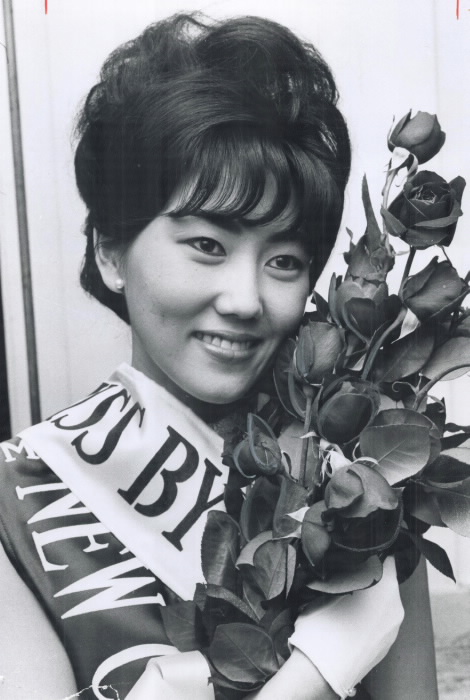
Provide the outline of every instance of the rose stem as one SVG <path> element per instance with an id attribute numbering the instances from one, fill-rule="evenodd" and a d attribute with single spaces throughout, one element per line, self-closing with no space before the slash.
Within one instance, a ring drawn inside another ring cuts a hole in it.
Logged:
<path id="1" fill-rule="evenodd" d="M 459 309 L 454 309 L 456 310 L 452 313 L 451 322 L 448 335 L 450 336 L 448 337 L 453 337 L 455 333 L 458 323 L 460 317 L 460 313 Z"/>
<path id="2" fill-rule="evenodd" d="M 304 424 L 304 430 L 306 434 L 310 431 L 310 426 L 312 413 L 314 392 L 313 387 L 309 385 L 304 385 L 303 390 L 304 395 L 306 398 L 306 410 Z M 309 437 L 304 437 L 302 444 L 299 480 L 302 486 L 307 487 L 305 482 L 306 480 L 306 469 Z"/>
<path id="3" fill-rule="evenodd" d="M 387 210 L 389 196 L 391 187 L 394 180 L 397 174 L 397 170 L 393 169 L 394 170 L 388 170 L 386 180 L 384 187 L 382 191 L 383 196 L 382 203 L 383 208 Z M 388 233 L 386 227 L 385 221 L 383 218 L 383 232 L 388 240 Z M 389 164 L 390 166 L 391 160 Z"/>
<path id="4" fill-rule="evenodd" d="M 364 366 L 362 374 L 362 379 L 366 379 L 369 373 L 373 363 L 383 343 L 388 336 L 403 320 L 406 314 L 406 308 L 403 307 L 395 320 L 384 332 L 380 337 L 371 350 Z M 416 252 L 416 247 L 410 247 L 410 251 L 405 266 L 398 294 L 401 296 L 404 284 L 409 274 Z"/>
<path id="5" fill-rule="evenodd" d="M 320 458 L 316 464 L 314 476 L 313 487 L 311 492 L 310 503 L 314 504 L 319 498 L 321 486 L 321 481 L 320 477 L 321 471 L 321 466 L 322 464 Z"/>
<path id="6" fill-rule="evenodd" d="M 409 253 L 403 273 L 403 274 L 398 294 L 401 297 L 403 290 L 404 285 L 409 275 L 410 271 L 416 252 L 416 247 L 410 247 Z"/>
<path id="7" fill-rule="evenodd" d="M 406 308 L 403 307 L 395 320 L 382 334 L 372 348 L 364 366 L 361 377 L 364 381 L 366 379 L 371 369 L 377 355 L 381 347 L 386 339 L 392 332 L 403 320 L 406 314 Z"/>
<path id="8" fill-rule="evenodd" d="M 418 410 L 421 403 L 426 396 L 430 389 L 446 375 L 454 371 L 459 370 L 465 368 L 470 368 L 469 362 L 456 365 L 449 369 L 444 370 L 431 380 L 416 394 L 415 399 L 413 406 L 413 410 Z"/>
<path id="9" fill-rule="evenodd" d="M 447 261 L 452 265 L 452 262 L 449 257 L 446 251 L 444 246 L 439 246 L 440 249 Z"/>

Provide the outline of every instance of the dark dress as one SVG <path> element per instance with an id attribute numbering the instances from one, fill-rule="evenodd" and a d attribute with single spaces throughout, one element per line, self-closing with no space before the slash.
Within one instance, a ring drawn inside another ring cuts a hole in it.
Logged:
<path id="1" fill-rule="evenodd" d="M 64 646 L 72 664 L 81 698 L 88 700 L 97 698 L 91 688 L 93 677 L 100 686 L 103 697 L 124 698 L 143 671 L 152 652 L 147 648 L 137 649 L 141 645 L 170 644 L 161 622 L 161 606 L 176 599 L 175 595 L 124 546 L 70 491 L 40 458 L 24 447 L 18 452 L 20 441 L 16 438 L 0 445 L 0 538 L 13 565 L 39 600 Z M 111 670 L 106 673 L 106 663 Z"/>

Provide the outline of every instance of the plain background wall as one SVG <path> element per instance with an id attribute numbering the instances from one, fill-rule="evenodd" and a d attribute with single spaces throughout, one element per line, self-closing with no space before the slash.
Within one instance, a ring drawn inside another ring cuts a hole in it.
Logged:
<path id="1" fill-rule="evenodd" d="M 367 172 L 375 206 L 379 207 L 384 168 L 388 158 L 385 139 L 394 115 L 399 118 L 411 108 L 436 112 L 447 135 L 447 145 L 428 167 L 451 179 L 460 173 L 470 184 L 470 90 L 470 0 L 460 1 L 460 20 L 456 20 L 454 0 L 283 0 L 224 0 L 197 3 L 167 0 L 49 0 L 47 16 L 41 0 L 14 0 L 30 240 L 31 248 L 42 411 L 44 417 L 85 394 L 103 380 L 121 360 L 129 360 L 129 339 L 126 327 L 82 292 L 77 281 L 84 241 L 80 231 L 85 210 L 75 190 L 73 172 L 72 126 L 77 107 L 97 77 L 101 62 L 116 45 L 136 35 L 146 24 L 180 10 L 199 10 L 216 17 L 253 13 L 280 21 L 317 46 L 332 66 L 341 94 L 340 105 L 349 123 L 353 146 L 353 169 L 348 191 L 344 222 L 359 237 L 365 228 L 360 193 L 361 176 Z M 13 427 L 16 431 L 30 423 L 15 210 L 5 66 L 2 62 L 0 78 L 0 247 Z M 450 533 L 439 533 L 457 564 L 460 580 L 470 582 L 470 546 L 456 541 Z M 463 276 L 470 266 L 466 237 L 469 225 L 462 220 L 450 256 Z M 447 392 L 454 420 L 469 424 L 465 409 L 468 378 L 459 379 L 459 392 Z M 343 269 L 342 253 L 349 245 L 344 232 L 318 288 L 325 293 L 331 272 Z M 444 585 L 436 576 L 434 586 Z"/>

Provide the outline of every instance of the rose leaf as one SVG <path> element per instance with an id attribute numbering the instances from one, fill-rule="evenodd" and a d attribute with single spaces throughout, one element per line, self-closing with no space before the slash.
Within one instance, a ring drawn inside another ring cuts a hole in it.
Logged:
<path id="1" fill-rule="evenodd" d="M 453 449 L 460 446 L 468 446 L 469 444 L 468 432 L 459 433 L 443 437 L 441 440 L 443 450 Z"/>
<path id="2" fill-rule="evenodd" d="M 384 220 L 387 229 L 390 234 L 399 237 L 406 233 L 407 229 L 401 222 L 386 209 L 383 207 L 381 207 L 381 214 Z"/>
<path id="3" fill-rule="evenodd" d="M 399 380 L 415 373 L 420 370 L 430 358 L 434 345 L 434 335 L 431 329 L 421 326 L 415 331 L 400 339 L 383 349 L 376 361 L 374 375 L 374 381 L 386 382 L 389 383 Z"/>
<path id="4" fill-rule="evenodd" d="M 254 579 L 264 594 L 266 599 L 270 600 L 280 595 L 286 586 L 287 572 L 287 550 L 288 542 L 285 540 L 270 540 L 258 547 L 254 555 L 254 569 L 252 572 Z"/>
<path id="5" fill-rule="evenodd" d="M 470 479 L 466 479 L 460 486 L 452 487 L 451 489 L 434 486 L 433 491 L 436 495 L 439 508 L 442 520 L 448 527 L 458 534 L 466 537 L 470 537 Z"/>
<path id="6" fill-rule="evenodd" d="M 368 185 L 366 176 L 364 175 L 362 182 L 362 199 L 367 223 L 365 236 L 369 250 L 373 251 L 377 248 L 381 246 L 382 238 L 380 229 L 378 225 L 376 217 L 372 207 Z"/>
<path id="7" fill-rule="evenodd" d="M 247 490 L 247 494 L 241 510 L 240 521 L 240 527 L 244 537 L 248 541 L 252 539 L 261 532 L 272 529 L 273 515 L 279 494 L 279 487 L 265 477 L 258 477 Z"/>
<path id="8" fill-rule="evenodd" d="M 245 565 L 254 566 L 254 556 L 257 549 L 266 542 L 271 541 L 273 533 L 271 529 L 260 533 L 246 544 L 243 548 L 236 562 L 237 567 Z"/>
<path id="9" fill-rule="evenodd" d="M 206 593 L 209 604 L 214 605 L 214 600 L 218 600 L 225 610 L 230 606 L 230 616 L 232 620 L 235 615 L 242 621 L 245 622 L 245 617 L 256 622 L 259 620 L 249 605 L 236 595 L 227 589 L 220 586 L 209 584 L 206 588 Z"/>
<path id="10" fill-rule="evenodd" d="M 422 469 L 429 461 L 431 446 L 428 429 L 424 427 L 413 425 L 401 425 L 379 426 L 374 425 L 367 428 L 361 433 L 360 440 L 361 451 L 364 456 L 373 458 L 378 461 L 377 471 L 392 485 L 412 476 Z"/>
<path id="11" fill-rule="evenodd" d="M 297 414 L 292 406 L 289 393 L 289 373 L 291 370 L 292 360 L 296 345 L 292 338 L 288 338 L 281 347 L 277 355 L 273 371 L 273 379 L 278 398 L 286 412 L 295 418 L 298 418 Z"/>
<path id="12" fill-rule="evenodd" d="M 449 488 L 460 485 L 464 481 L 470 477 L 470 448 L 458 447 L 441 453 L 439 457 L 426 467 L 421 476 L 421 480 L 432 485 L 436 485 L 445 488 Z"/>
<path id="13" fill-rule="evenodd" d="M 161 607 L 161 611 L 162 619 L 166 634 L 174 646 L 181 652 L 189 651 L 197 649 L 205 645 L 205 636 L 200 611 L 193 601 L 186 601 Z"/>
<path id="14" fill-rule="evenodd" d="M 262 606 L 265 600 L 264 596 L 257 586 L 255 585 L 253 581 L 244 578 L 242 585 L 244 602 L 248 605 L 257 619 L 261 620 L 266 612 L 265 608 Z"/>
<path id="15" fill-rule="evenodd" d="M 363 518 L 374 512 L 378 509 L 387 510 L 395 510 L 398 506 L 398 497 L 396 491 L 390 487 L 389 483 L 384 478 L 374 467 L 356 462 L 348 468 L 360 477 L 364 491 L 364 496 L 346 510 L 349 517 L 356 517 Z"/>
<path id="16" fill-rule="evenodd" d="M 317 312 L 323 320 L 327 321 L 329 314 L 329 310 L 327 301 L 316 291 L 313 292 L 312 301 L 316 307 Z"/>
<path id="17" fill-rule="evenodd" d="M 281 484 L 281 488 L 279 497 L 274 514 L 273 527 L 273 537 L 283 537 L 292 533 L 297 529 L 298 525 L 297 521 L 290 517 L 289 513 L 297 511 L 306 504 L 308 493 L 306 489 L 290 479 L 284 478 Z"/>
<path id="18" fill-rule="evenodd" d="M 446 527 L 442 520 L 439 508 L 435 494 L 428 490 L 423 484 L 418 483 L 414 483 L 408 485 L 405 491 L 406 496 L 406 509 L 409 514 L 421 522 L 431 526 Z"/>
<path id="19" fill-rule="evenodd" d="M 427 429 L 429 433 L 430 443 L 430 456 L 428 462 L 429 464 L 439 456 L 441 449 L 441 443 L 439 430 L 433 421 L 427 416 L 411 409 L 402 408 L 404 409 L 389 409 L 381 411 L 374 420 L 373 425 L 378 426 L 407 425 L 412 425 L 418 427 L 423 427 Z"/>
<path id="20" fill-rule="evenodd" d="M 319 580 L 308 583 L 307 587 L 313 590 L 335 595 L 347 593 L 368 588 L 379 582 L 382 577 L 383 569 L 382 563 L 377 555 L 373 555 L 356 567 L 346 572 L 342 571 L 332 575 L 326 580 Z"/>
<path id="21" fill-rule="evenodd" d="M 222 586 L 234 592 L 236 591 L 238 573 L 235 565 L 239 552 L 239 529 L 237 524 L 230 516 L 223 512 L 213 510 L 208 513 L 207 522 L 204 530 L 201 547 L 201 560 L 204 577 L 208 583 Z"/>
<path id="22" fill-rule="evenodd" d="M 470 344 L 468 339 L 464 337 L 454 337 L 447 341 L 436 350 L 428 361 L 422 368 L 422 372 L 428 379 L 432 380 L 446 372 L 441 381 L 447 381 L 461 376 L 470 371 Z M 461 365 L 468 365 L 455 370 L 453 368 Z"/>
<path id="23" fill-rule="evenodd" d="M 287 597 L 293 584 L 296 569 L 297 559 L 297 551 L 295 547 L 289 542 L 287 549 L 286 568 L 286 583 L 285 596 Z"/>
<path id="24" fill-rule="evenodd" d="M 445 432 L 450 432 L 454 433 L 462 431 L 468 435 L 470 432 L 470 425 L 461 425 L 451 422 L 445 424 L 444 428 Z"/>
<path id="25" fill-rule="evenodd" d="M 210 659 L 217 671 L 231 681 L 243 683 L 261 683 L 271 676 L 279 669 L 279 665 L 272 641 L 269 635 L 262 629 L 253 625 L 237 623 L 219 625 L 216 631 L 209 650 Z"/>
<path id="26" fill-rule="evenodd" d="M 444 549 L 435 543 L 413 533 L 409 532 L 408 535 L 415 544 L 417 548 L 423 555 L 439 572 L 455 581 L 452 566 L 447 554 Z"/>
<path id="27" fill-rule="evenodd" d="M 294 630 L 293 616 L 291 609 L 286 608 L 274 618 L 269 627 L 269 633 L 273 641 L 278 658 L 281 663 L 289 657 L 290 653 L 288 641 Z"/>

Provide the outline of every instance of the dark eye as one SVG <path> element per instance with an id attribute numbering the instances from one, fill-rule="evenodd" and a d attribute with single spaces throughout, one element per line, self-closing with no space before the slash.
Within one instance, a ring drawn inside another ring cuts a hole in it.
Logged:
<path id="1" fill-rule="evenodd" d="M 281 255 L 275 257 L 268 261 L 267 265 L 277 270 L 284 271 L 290 271 L 299 270 L 303 268 L 303 264 L 301 260 L 295 256 L 289 255 Z"/>
<path id="2" fill-rule="evenodd" d="M 223 248 L 216 240 L 209 238 L 200 237 L 200 238 L 189 239 L 187 243 L 197 250 L 205 254 L 213 256 L 222 256 L 226 254 Z"/>

